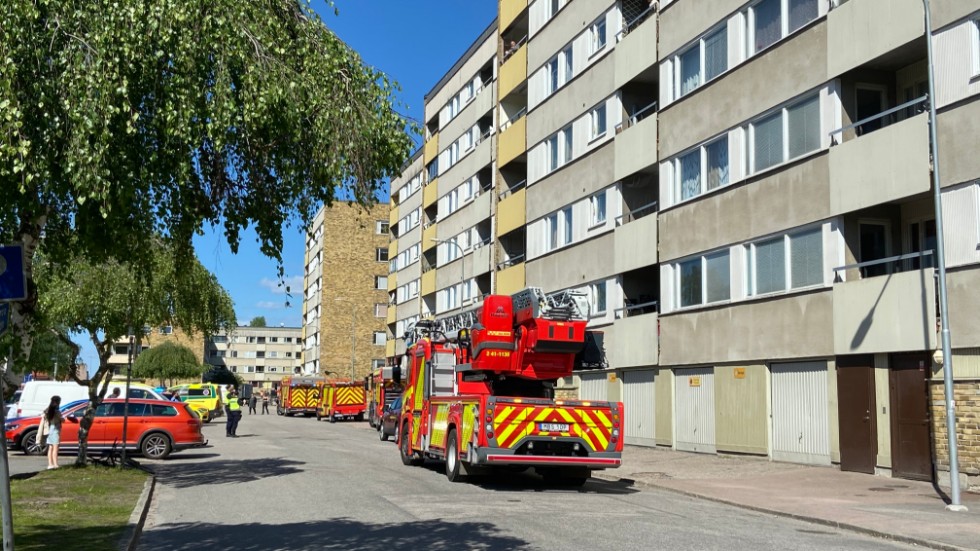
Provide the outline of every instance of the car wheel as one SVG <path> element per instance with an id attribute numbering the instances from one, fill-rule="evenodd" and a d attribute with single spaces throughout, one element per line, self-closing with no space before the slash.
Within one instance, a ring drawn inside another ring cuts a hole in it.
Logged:
<path id="1" fill-rule="evenodd" d="M 389 437 L 389 436 L 385 431 L 383 428 L 379 431 L 380 438 L 381 442 L 388 441 Z"/>
<path id="2" fill-rule="evenodd" d="M 455 429 L 451 429 L 448 436 L 448 440 L 446 456 L 446 476 L 450 482 L 460 482 L 466 477 L 461 472 L 461 463 L 459 457 L 459 450 L 457 432 Z"/>
<path id="3" fill-rule="evenodd" d="M 167 435 L 160 433 L 151 433 L 144 438 L 140 446 L 141 452 L 144 457 L 150 459 L 165 459 L 170 455 L 172 448 L 170 439 Z"/>
<path id="4" fill-rule="evenodd" d="M 20 446 L 26 455 L 40 455 L 44 453 L 44 449 L 40 445 L 38 441 L 38 430 L 29 430 L 22 436 Z"/>
<path id="5" fill-rule="evenodd" d="M 402 430 L 402 439 L 400 449 L 400 455 L 403 464 L 409 466 L 419 466 L 423 464 L 424 459 L 413 451 L 411 450 L 410 435 L 407 430 Z"/>

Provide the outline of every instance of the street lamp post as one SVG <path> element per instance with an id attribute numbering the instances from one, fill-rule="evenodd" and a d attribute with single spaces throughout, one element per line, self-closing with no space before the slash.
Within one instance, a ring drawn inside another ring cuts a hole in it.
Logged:
<path id="1" fill-rule="evenodd" d="M 464 251 L 460 245 L 454 240 L 448 240 L 435 238 L 431 238 L 433 242 L 441 244 L 448 244 L 454 246 L 459 251 L 461 264 L 460 267 L 461 276 L 460 281 L 460 309 L 463 305 L 463 290 L 465 286 L 465 266 Z"/>
<path id="2" fill-rule="evenodd" d="M 356 347 L 356 334 L 355 330 L 356 324 L 356 312 L 355 303 L 352 301 L 343 297 L 336 297 L 334 301 L 339 301 L 348 302 L 351 307 L 351 383 L 355 382 Z"/>

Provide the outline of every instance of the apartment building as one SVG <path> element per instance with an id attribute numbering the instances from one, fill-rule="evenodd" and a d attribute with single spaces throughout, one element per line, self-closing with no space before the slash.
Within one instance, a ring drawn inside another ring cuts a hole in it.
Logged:
<path id="1" fill-rule="evenodd" d="M 226 367 L 232 372 L 237 374 L 248 384 L 256 388 L 269 389 L 276 388 L 282 377 L 296 372 L 302 365 L 303 340 L 301 327 L 261 327 L 239 326 L 228 332 L 222 332 L 208 338 L 205 344 L 205 360 L 208 365 Z"/>
<path id="2" fill-rule="evenodd" d="M 576 289 L 590 293 L 592 328 L 604 331 L 609 370 L 577 374 L 574 384 L 583 398 L 624 400 L 627 442 L 708 453 L 743 453 L 900 477 L 949 481 L 941 366 L 937 361 L 936 222 L 931 180 L 933 165 L 940 170 L 961 473 L 980 485 L 980 440 L 974 430 L 980 410 L 980 216 L 980 127 L 980 0 L 932 0 L 932 29 L 926 32 L 922 0 L 500 0 L 497 25 L 494 183 L 483 223 L 492 229 L 492 270 L 472 291 L 510 293 L 531 284 L 549 291 Z M 393 196 L 419 174 L 424 209 L 444 197 L 442 185 L 429 192 L 431 162 L 448 143 L 430 126 L 421 164 L 416 159 L 393 187 Z M 437 300 L 391 314 L 394 322 L 447 312 Z M 938 161 L 930 158 L 928 101 L 938 108 Z M 438 96 L 427 96 L 426 116 L 443 109 L 460 88 L 454 85 Z M 934 46 L 936 98 L 928 98 L 927 39 Z M 453 71 L 476 55 L 471 48 Z M 444 268 L 437 254 L 436 281 Z"/>
<path id="3" fill-rule="evenodd" d="M 139 348 L 135 349 L 136 345 L 134 341 L 134 355 L 130 357 L 130 345 L 128 337 L 118 340 L 111 345 L 111 354 L 106 363 L 117 373 L 123 373 L 130 361 L 134 361 L 136 356 L 154 346 L 167 342 L 184 346 L 193 351 L 198 362 L 204 365 L 205 361 L 205 337 L 201 334 L 188 334 L 180 329 L 169 325 L 164 325 L 157 327 L 144 326 L 140 339 Z"/>
<path id="4" fill-rule="evenodd" d="M 384 363 L 387 339 L 388 271 L 392 247 L 389 243 L 389 204 L 380 204 L 366 207 L 347 202 L 336 201 L 332 206 L 322 208 L 307 231 L 303 296 L 303 350 L 302 373 L 313 375 L 331 375 L 359 380 Z"/>

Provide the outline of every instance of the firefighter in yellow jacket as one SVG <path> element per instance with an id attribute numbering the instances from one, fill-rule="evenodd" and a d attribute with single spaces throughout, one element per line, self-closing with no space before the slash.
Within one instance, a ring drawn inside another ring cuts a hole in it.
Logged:
<path id="1" fill-rule="evenodd" d="M 242 415 L 240 403 L 235 387 L 229 387 L 224 396 L 224 401 L 227 415 L 226 426 L 226 437 L 238 437 L 236 433 L 238 425 Z"/>

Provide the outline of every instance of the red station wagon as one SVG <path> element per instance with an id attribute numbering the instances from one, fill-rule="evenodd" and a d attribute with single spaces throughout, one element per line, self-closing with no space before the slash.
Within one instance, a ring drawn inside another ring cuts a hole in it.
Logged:
<path id="1" fill-rule="evenodd" d="M 150 459 L 164 459 L 174 452 L 189 448 L 202 447 L 207 444 L 201 431 L 202 419 L 185 403 L 143 399 L 130 399 L 126 443 L 127 450 L 133 450 Z M 93 451 L 121 448 L 123 441 L 123 424 L 125 403 L 123 399 L 107 399 L 97 409 L 88 437 L 88 448 Z M 10 419 L 5 426 L 5 437 L 10 447 L 22 449 L 26 454 L 39 454 L 43 452 L 37 444 L 41 416 Z M 77 451 L 79 425 L 88 403 L 83 402 L 63 409 L 64 422 L 62 426 L 60 451 Z"/>

